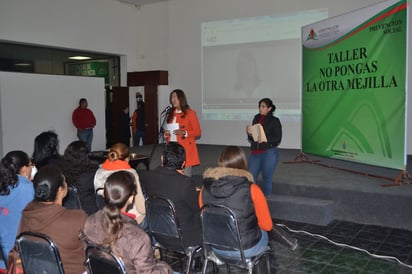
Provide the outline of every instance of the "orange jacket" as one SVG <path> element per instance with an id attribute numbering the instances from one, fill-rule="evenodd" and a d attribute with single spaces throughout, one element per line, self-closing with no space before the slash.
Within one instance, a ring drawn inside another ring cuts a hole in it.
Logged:
<path id="1" fill-rule="evenodd" d="M 262 229 L 266 231 L 270 231 L 273 226 L 272 220 L 268 204 L 266 198 L 258 185 L 254 183 L 252 183 L 250 187 L 250 192 L 253 203 L 255 209 L 255 213 L 258 221 L 258 226 Z M 213 168 L 208 168 L 204 173 L 203 178 L 212 178 L 216 180 L 227 175 L 229 175 L 241 177 L 245 177 L 248 181 L 253 182 L 253 176 L 247 171 L 239 169 L 220 167 Z M 201 208 L 203 205 L 203 186 L 200 192 L 198 201 Z"/>
<path id="2" fill-rule="evenodd" d="M 196 138 L 201 137 L 201 131 L 200 124 L 198 120 L 196 112 L 189 108 L 183 118 L 183 113 L 178 113 L 174 112 L 173 114 L 176 119 L 176 121 L 179 125 L 179 129 L 186 130 L 187 133 L 186 136 L 177 135 L 177 142 L 183 146 L 185 150 L 186 156 L 186 166 L 195 166 L 200 164 L 200 160 L 196 143 Z M 167 141 L 170 142 L 170 136 Z"/>

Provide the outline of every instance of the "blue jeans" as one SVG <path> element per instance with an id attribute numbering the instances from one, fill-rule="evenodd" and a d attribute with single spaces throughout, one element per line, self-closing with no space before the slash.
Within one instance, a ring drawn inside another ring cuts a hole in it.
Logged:
<path id="1" fill-rule="evenodd" d="M 89 153 L 91 152 L 93 135 L 93 129 L 91 128 L 89 129 L 79 130 L 78 128 L 77 132 L 77 136 L 79 139 L 81 141 L 85 143 L 88 149 Z"/>
<path id="2" fill-rule="evenodd" d="M 278 162 L 279 160 L 279 153 L 277 147 L 273 147 L 260 154 L 251 154 L 249 158 L 248 165 L 249 170 L 252 174 L 256 184 L 258 180 L 259 173 L 262 172 L 263 188 L 263 193 L 267 196 L 272 193 L 272 178 Z"/>
<path id="3" fill-rule="evenodd" d="M 142 144 L 144 144 L 144 139 L 145 131 L 143 130 L 136 130 L 136 133 L 134 135 L 134 146 L 139 146 L 140 142 L 140 138 L 142 140 Z"/>
<path id="4" fill-rule="evenodd" d="M 244 249 L 244 254 L 246 258 L 249 258 L 258 254 L 259 254 L 263 253 L 268 245 L 268 235 L 266 231 L 262 230 L 261 231 L 261 238 L 258 243 L 254 246 L 248 249 Z M 240 258 L 240 253 L 237 251 L 231 251 L 216 249 L 214 247 L 213 251 L 217 254 L 223 257 L 236 258 Z"/>

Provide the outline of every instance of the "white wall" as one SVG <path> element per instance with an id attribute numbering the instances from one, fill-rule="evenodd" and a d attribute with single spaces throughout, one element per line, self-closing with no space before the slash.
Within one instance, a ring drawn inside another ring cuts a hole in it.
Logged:
<path id="1" fill-rule="evenodd" d="M 142 71 L 157 70 L 167 70 L 168 64 L 168 7 L 167 2 L 157 3 L 143 6 L 138 9 L 137 16 L 137 23 L 138 43 L 137 48 L 138 66 L 138 70 Z"/>
<path id="2" fill-rule="evenodd" d="M 68 144 L 78 139 L 76 129 L 72 123 L 72 112 L 78 105 L 79 99 L 83 97 L 88 99 L 89 107 L 94 113 L 97 121 L 94 129 L 93 150 L 104 150 L 106 145 L 105 131 L 104 82 L 104 78 L 79 77 L 69 76 L 47 75 L 4 72 L 0 72 L 0 110 L 1 120 L 0 127 L 2 138 L 0 149 L 0 156 L 12 150 L 22 150 L 31 155 L 33 151 L 34 138 L 43 131 L 52 130 L 58 134 L 60 143 L 60 153 L 63 153 Z"/>
<path id="3" fill-rule="evenodd" d="M 14 1 L 0 0 L 0 40 L 5 40 L 58 47 L 85 50 L 126 56 L 127 64 L 121 73 L 122 79 L 122 85 L 126 85 L 127 71 L 137 71 L 137 44 L 138 40 L 137 33 L 137 7 L 113 0 L 18 0 Z"/>

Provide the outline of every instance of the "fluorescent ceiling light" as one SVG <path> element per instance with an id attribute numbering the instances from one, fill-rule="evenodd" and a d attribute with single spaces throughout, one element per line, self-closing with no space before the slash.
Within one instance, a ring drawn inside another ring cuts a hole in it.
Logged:
<path id="1" fill-rule="evenodd" d="M 18 66 L 32 66 L 32 64 L 30 63 L 16 63 L 13 65 Z"/>
<path id="2" fill-rule="evenodd" d="M 76 60 L 87 60 L 91 59 L 91 57 L 83 56 L 71 56 L 73 57 L 69 57 L 69 59 Z"/>

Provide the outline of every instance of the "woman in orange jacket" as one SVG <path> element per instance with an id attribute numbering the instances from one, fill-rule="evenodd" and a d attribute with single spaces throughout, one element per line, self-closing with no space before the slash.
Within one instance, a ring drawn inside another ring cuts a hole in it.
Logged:
<path id="1" fill-rule="evenodd" d="M 186 154 L 186 158 L 184 174 L 188 176 L 192 176 L 192 166 L 200 165 L 200 161 L 195 139 L 201 137 L 201 128 L 195 111 L 189 107 L 185 94 L 181 89 L 175 89 L 170 94 L 169 100 L 172 108 L 167 114 L 166 120 L 169 128 L 177 128 L 172 130 L 165 130 L 164 134 L 168 142 L 174 141 L 180 144 L 184 147 Z M 170 126 L 174 123 L 174 127 Z"/>
<path id="2" fill-rule="evenodd" d="M 268 244 L 268 232 L 272 230 L 273 225 L 267 201 L 262 191 L 258 185 L 253 182 L 253 175 L 247 169 L 247 161 L 244 151 L 240 147 L 234 146 L 227 146 L 221 153 L 218 160 L 218 167 L 210 168 L 206 169 L 203 175 L 204 179 L 203 186 L 199 195 L 199 203 L 200 207 L 206 204 L 222 204 L 230 208 L 236 215 L 238 219 L 239 229 L 242 236 L 242 244 L 245 251 L 245 256 L 250 257 L 259 254 L 265 250 Z M 229 257 L 239 257 L 239 252 L 223 250 L 214 250 L 221 255 Z"/>

